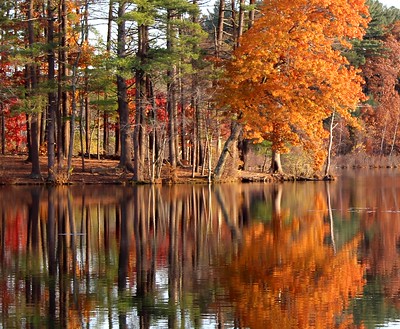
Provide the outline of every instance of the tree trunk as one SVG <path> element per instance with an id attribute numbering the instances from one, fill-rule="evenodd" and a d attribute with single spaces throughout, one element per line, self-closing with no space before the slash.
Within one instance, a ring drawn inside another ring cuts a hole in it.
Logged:
<path id="1" fill-rule="evenodd" d="M 224 29 L 225 13 L 225 0 L 220 0 L 219 3 L 218 19 L 217 34 L 215 40 L 216 43 L 215 48 L 215 52 L 217 57 L 219 57 L 221 52 L 223 36 Z"/>
<path id="2" fill-rule="evenodd" d="M 240 45 L 240 37 L 242 36 L 244 29 L 244 15 L 245 11 L 244 8 L 245 4 L 245 0 L 240 0 L 239 6 L 240 6 L 239 10 L 239 14 L 238 31 L 236 43 L 236 46 L 239 47 Z"/>
<path id="3" fill-rule="evenodd" d="M 176 82 L 177 68 L 175 63 L 171 63 L 171 68 L 167 72 L 168 79 L 167 88 L 167 109 L 169 120 L 168 122 L 169 126 L 169 161 L 172 168 L 175 168 L 177 164 L 177 156 L 176 133 L 176 126 L 177 128 L 176 119 Z M 175 16 L 172 9 L 168 9 L 167 28 L 167 48 L 171 53 L 174 48 L 175 29 L 172 25 L 171 21 L 175 18 Z"/>
<path id="4" fill-rule="evenodd" d="M 88 155 L 89 160 L 91 156 L 91 125 L 90 127 L 91 120 L 91 116 L 89 102 L 89 84 L 88 69 L 89 68 L 85 67 L 84 74 L 84 91 L 83 98 L 84 96 L 85 113 L 85 127 L 86 125 L 85 134 L 86 152 Z M 89 11 L 89 5 L 88 0 L 84 0 L 84 6 L 82 34 L 82 39 L 85 44 L 89 44 L 89 23 L 88 19 Z M 99 140 L 97 140 L 97 145 L 99 144 Z"/>
<path id="5" fill-rule="evenodd" d="M 179 79 L 179 93 L 181 114 L 180 121 L 180 131 L 181 155 L 182 153 L 181 159 L 185 161 L 186 163 L 187 159 L 186 138 L 186 124 L 185 111 L 185 107 L 184 88 L 182 78 L 182 74 L 181 72 Z"/>
<path id="6" fill-rule="evenodd" d="M 233 147 L 235 147 L 240 134 L 242 130 L 242 126 L 237 122 L 235 121 L 233 122 L 232 123 L 232 128 L 231 133 L 229 137 L 225 143 L 217 164 L 214 170 L 213 180 L 216 181 L 220 180 L 224 171 L 224 168 L 229 154 L 232 154 Z"/>
<path id="7" fill-rule="evenodd" d="M 331 155 L 333 140 L 334 119 L 335 114 L 333 111 L 330 121 L 329 132 L 328 152 L 325 169 L 325 173 L 324 174 L 325 178 L 328 178 L 330 174 Z"/>
<path id="8" fill-rule="evenodd" d="M 110 134 L 109 119 L 109 115 L 107 111 L 104 111 L 103 118 L 103 148 L 106 156 L 110 153 Z M 107 53 L 110 53 L 111 49 L 112 24 L 113 20 L 113 8 L 114 0 L 110 0 L 109 3 L 108 13 L 107 32 L 107 36 L 106 47 Z M 104 98 L 107 100 L 108 96 L 106 92 Z"/>
<path id="9" fill-rule="evenodd" d="M 55 127 L 56 122 L 55 118 L 56 106 L 56 95 L 54 91 L 50 90 L 48 94 L 48 116 L 47 125 L 48 143 L 47 147 L 48 157 L 48 181 L 53 182 L 55 181 Z M 52 1 L 48 0 L 47 5 L 48 27 L 47 36 L 47 40 L 49 47 L 47 59 L 48 61 L 48 81 L 50 86 L 54 83 L 55 73 L 55 56 L 53 47 L 54 39 L 54 18 L 53 13 L 54 9 L 52 6 Z"/>
<path id="10" fill-rule="evenodd" d="M 251 8 L 249 12 L 249 17 L 248 28 L 251 28 L 253 26 L 255 18 L 255 9 L 253 8 Z M 250 6 L 255 6 L 256 2 L 256 0 L 250 0 Z"/>
<path id="11" fill-rule="evenodd" d="M 283 172 L 283 171 L 281 163 L 281 154 L 273 150 L 272 152 L 272 156 L 270 170 L 271 173 L 277 173 L 282 174 Z"/>
<path id="12" fill-rule="evenodd" d="M 72 97 L 71 104 L 72 105 L 71 112 L 70 135 L 69 149 L 68 154 L 67 176 L 69 180 L 71 172 L 72 166 L 72 160 L 74 148 L 75 134 L 75 123 L 77 108 L 77 103 L 76 96 L 77 92 L 78 76 L 78 66 L 81 54 L 81 47 L 79 47 L 78 53 L 75 61 L 72 67 L 71 93 L 71 99 Z M 81 140 L 82 138 L 82 112 L 80 118 L 80 122 Z M 84 160 L 82 156 L 82 171 L 85 171 Z M 80 150 L 83 152 L 83 149 Z"/>
<path id="13" fill-rule="evenodd" d="M 29 155 L 32 164 L 31 171 L 31 177 L 36 178 L 41 178 L 40 164 L 39 157 L 38 126 L 38 117 L 39 115 L 35 106 L 34 107 L 31 116 L 30 132 Z M 29 46 L 31 50 L 34 45 L 34 38 L 35 34 L 33 22 L 34 10 L 34 1 L 30 0 L 29 4 L 28 17 L 28 30 Z M 30 96 L 35 96 L 38 86 L 36 64 L 32 63 L 33 64 L 28 65 L 29 69 L 30 83 Z"/>
<path id="14" fill-rule="evenodd" d="M 119 166 L 129 171 L 133 172 L 133 167 L 131 157 L 131 131 L 129 119 L 129 112 L 127 96 L 127 86 L 125 78 L 119 74 L 117 76 L 117 84 L 118 106 L 120 133 L 121 150 Z M 119 2 L 118 13 L 118 25 L 117 48 L 117 55 L 119 59 L 124 59 L 126 56 L 126 37 L 125 18 L 124 18 L 126 6 L 126 2 L 123 0 Z M 120 68 L 121 71 L 124 68 Z"/>
<path id="15" fill-rule="evenodd" d="M 238 40 L 238 24 L 236 16 L 237 14 L 236 8 L 235 6 L 236 0 L 231 0 L 231 20 L 232 34 L 233 48 L 235 49 L 237 48 Z"/>
<path id="16" fill-rule="evenodd" d="M 62 119 L 68 116 L 68 106 L 67 108 L 68 101 L 67 92 L 63 85 L 67 77 L 67 54 L 66 45 L 67 23 L 67 18 L 66 5 L 65 0 L 61 1 L 60 11 L 59 15 L 61 20 L 60 29 L 60 47 L 58 52 L 59 56 L 58 85 L 58 98 L 60 101 L 56 112 L 57 128 L 57 138 L 58 144 L 57 161 L 61 164 L 62 160 L 66 155 L 68 141 L 67 122 Z"/>
<path id="17" fill-rule="evenodd" d="M 135 76 L 136 90 L 136 109 L 133 142 L 134 140 L 134 175 L 133 180 L 139 182 L 144 180 L 144 158 L 145 154 L 144 149 L 145 144 L 144 137 L 144 117 L 147 92 L 146 91 L 146 78 L 144 70 L 142 68 L 145 64 L 147 59 L 148 45 L 148 27 L 144 25 L 140 25 L 138 31 L 138 46 L 137 57 L 140 61 L 140 66 L 136 70 Z"/>
<path id="18" fill-rule="evenodd" d="M 389 157 L 391 157 L 394 150 L 394 148 L 396 144 L 396 139 L 399 125 L 400 115 L 399 110 L 400 110 L 399 108 L 397 112 L 396 122 L 393 135 L 391 146 L 389 154 Z"/>

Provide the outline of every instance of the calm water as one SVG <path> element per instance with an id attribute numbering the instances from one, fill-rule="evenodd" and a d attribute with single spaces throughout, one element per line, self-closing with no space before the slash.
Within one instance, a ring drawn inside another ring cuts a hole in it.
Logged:
<path id="1" fill-rule="evenodd" d="M 116 187 L 112 186 L 47 188 L 37 187 L 0 187 L 0 194 L 0 328 L 321 328 L 366 328 L 395 327 L 400 320 L 400 171 L 343 172 L 341 178 L 334 182 L 235 185 L 152 187 Z"/>

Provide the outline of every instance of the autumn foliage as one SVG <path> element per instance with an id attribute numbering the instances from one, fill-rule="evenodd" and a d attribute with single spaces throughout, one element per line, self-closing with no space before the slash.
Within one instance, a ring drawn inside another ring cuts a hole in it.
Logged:
<path id="1" fill-rule="evenodd" d="M 322 141 L 327 134 L 323 127 L 323 120 L 337 112 L 350 123 L 355 124 L 350 114 L 365 97 L 362 91 L 362 79 L 359 75 L 359 71 L 349 65 L 348 61 L 341 54 L 341 50 L 351 47 L 349 40 L 362 37 L 368 24 L 368 10 L 363 1 L 325 1 L 317 0 L 275 1 L 263 1 L 261 16 L 241 39 L 240 46 L 234 53 L 233 59 L 227 63 L 225 76 L 221 82 L 220 103 L 230 113 L 235 115 L 245 127 L 248 137 L 260 141 L 264 139 L 272 141 L 273 149 L 280 153 L 288 152 L 288 145 L 302 145 L 307 149 L 314 151 L 316 164 L 320 165 L 324 159 L 324 152 L 322 148 Z"/>
<path id="2" fill-rule="evenodd" d="M 400 118 L 400 84 L 399 80 L 400 64 L 400 59 L 398 55 L 400 51 L 400 24 L 398 23 L 392 28 L 391 33 L 386 35 L 382 41 L 385 52 L 385 56 L 375 56 L 368 58 L 363 68 L 363 72 L 367 83 L 366 88 L 366 92 L 371 95 L 372 101 L 372 106 L 367 106 L 363 111 L 362 116 L 368 131 L 366 138 L 367 149 L 376 154 L 388 154 L 392 155 L 394 149 L 398 147 L 397 134 Z"/>
<path id="3" fill-rule="evenodd" d="M 222 276 L 222 281 L 229 291 L 229 297 L 233 302 L 237 321 L 243 328 L 355 328 L 351 315 L 346 315 L 345 311 L 353 297 L 360 293 L 365 283 L 364 277 L 365 267 L 357 261 L 357 249 L 360 244 L 360 237 L 356 237 L 336 252 L 334 246 L 325 243 L 330 231 L 329 224 L 324 219 L 327 209 L 321 194 L 315 199 L 316 209 L 307 216 L 290 218 L 289 214 L 275 213 L 270 224 L 254 224 L 243 231 L 243 246 Z"/>

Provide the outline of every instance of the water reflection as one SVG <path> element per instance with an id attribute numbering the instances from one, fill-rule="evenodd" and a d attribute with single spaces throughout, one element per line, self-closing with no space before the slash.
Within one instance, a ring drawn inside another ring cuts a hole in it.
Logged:
<path id="1" fill-rule="evenodd" d="M 278 185 L 272 194 L 273 198 L 271 219 L 267 224 L 261 223 L 252 225 L 243 229 L 243 242 L 240 252 L 228 265 L 222 276 L 229 290 L 229 298 L 234 304 L 235 314 L 240 327 L 261 328 L 324 328 L 347 327 L 353 323 L 351 316 L 344 313 L 349 304 L 351 298 L 356 296 L 361 290 L 364 284 L 364 266 L 357 261 L 357 249 L 360 239 L 357 235 L 346 243 L 340 251 L 336 252 L 332 243 L 326 243 L 331 232 L 330 228 L 331 222 L 325 220 L 328 211 L 322 193 L 315 194 L 313 211 L 301 212 L 305 210 L 300 208 L 291 214 L 281 209 L 282 186 Z"/>
<path id="2" fill-rule="evenodd" d="M 209 186 L 71 187 L 54 188 L 32 187 L 0 187 L 1 244 L 0 259 L 0 328 L 285 328 L 351 328 L 363 326 L 371 328 L 389 321 L 399 319 L 399 262 L 400 214 L 397 199 L 400 186 L 394 178 L 359 176 L 331 183 L 305 183 L 269 185 L 225 185 Z"/>

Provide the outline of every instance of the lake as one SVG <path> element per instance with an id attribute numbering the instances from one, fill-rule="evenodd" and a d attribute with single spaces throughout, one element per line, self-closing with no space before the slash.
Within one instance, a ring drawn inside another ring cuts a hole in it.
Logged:
<path id="1" fill-rule="evenodd" d="M 337 180 L 332 182 L 289 182 L 281 184 L 246 184 L 151 186 L 128 187 L 103 185 L 99 186 L 43 187 L 35 186 L 0 186 L 0 310 L 0 328 L 333 328 L 364 328 L 399 327 L 400 319 L 400 172 L 396 170 L 341 171 Z"/>

